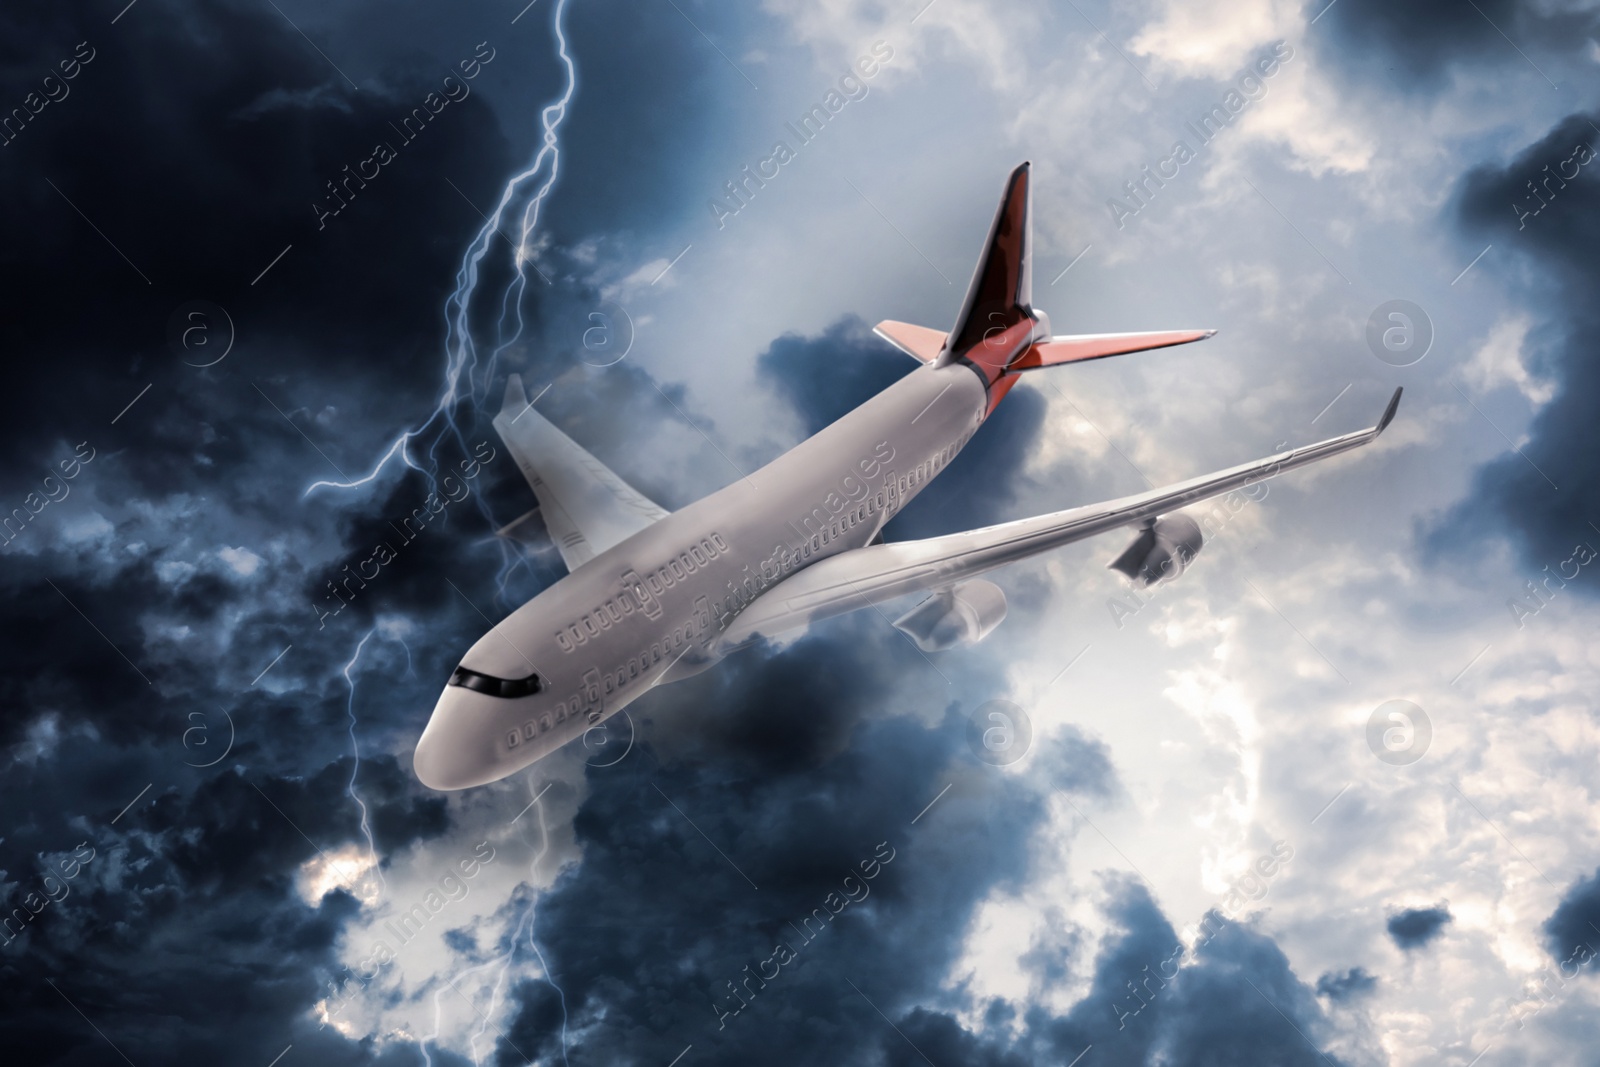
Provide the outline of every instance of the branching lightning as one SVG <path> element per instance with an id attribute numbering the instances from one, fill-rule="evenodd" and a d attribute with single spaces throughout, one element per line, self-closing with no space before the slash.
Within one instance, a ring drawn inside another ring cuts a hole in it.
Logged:
<path id="1" fill-rule="evenodd" d="M 471 1003 L 470 997 L 458 985 L 459 980 L 498 967 L 486 1010 L 480 1011 L 473 1005 L 482 1023 L 469 1040 L 469 1052 L 476 1067 L 482 1067 L 477 1042 L 485 1037 L 498 1007 L 508 973 L 524 937 L 539 962 L 541 978 L 557 992 L 562 1007 L 562 1046 L 563 1064 L 569 1066 L 567 1056 L 567 1006 L 564 992 L 554 979 L 533 934 L 536 896 L 530 891 L 536 880 L 537 867 L 549 851 L 550 839 L 540 790 L 533 798 L 530 807 L 536 809 L 540 835 L 540 847 L 529 862 L 528 875 L 529 897 L 521 912 L 514 931 L 507 941 L 506 951 L 487 961 L 446 977 L 444 986 L 433 992 L 434 1011 L 433 1030 L 420 1041 L 419 1049 L 426 1067 L 433 1067 L 427 1045 L 436 1043 L 442 1023 L 441 999 L 445 992 L 453 991 Z"/>
<path id="2" fill-rule="evenodd" d="M 564 991 L 554 980 L 533 933 L 534 899 L 531 896 L 520 917 L 516 929 L 510 940 L 510 949 L 502 958 L 503 964 L 492 993 L 489 1008 L 483 1026 L 473 1040 L 475 1063 L 476 1059 L 475 1047 L 477 1038 L 482 1036 L 496 1007 L 506 974 L 524 934 L 539 963 L 541 977 L 557 992 L 562 1008 L 562 1041 L 563 1063 L 567 1063 L 567 1008 Z M 541 839 L 540 848 L 529 862 L 529 885 L 533 885 L 538 865 L 547 853 L 550 845 L 549 834 L 542 802 L 542 789 L 532 802 L 537 814 Z"/>
<path id="3" fill-rule="evenodd" d="M 351 777 L 347 785 L 347 793 L 360 809 L 361 816 L 360 825 L 367 842 L 372 863 L 372 870 L 377 874 L 381 892 L 387 888 L 370 824 L 368 808 L 356 788 L 360 765 L 360 751 L 356 731 L 358 725 L 354 706 L 356 694 L 356 685 L 352 673 L 368 641 L 376 631 L 377 627 L 372 627 L 360 640 L 351 658 L 341 670 L 348 687 L 347 710 L 353 762 Z M 409 662 L 409 647 L 406 654 Z"/>
<path id="4" fill-rule="evenodd" d="M 400 432 L 365 475 L 348 481 L 316 480 L 304 492 L 305 497 L 320 489 L 354 490 L 374 484 L 395 461 L 424 475 L 433 490 L 438 474 L 438 449 L 452 437 L 467 452 L 463 415 L 473 422 L 483 416 L 496 375 L 499 356 L 522 335 L 525 326 L 522 307 L 528 284 L 528 268 L 540 274 L 536 264 L 537 236 L 542 209 L 558 178 L 560 167 L 560 131 L 577 87 L 577 72 L 563 30 L 568 0 L 557 0 L 553 16 L 553 30 L 565 79 L 561 96 L 541 110 L 539 147 L 529 164 L 507 181 L 494 208 L 462 256 L 454 289 L 443 306 L 446 331 L 443 382 L 434 407 L 421 424 Z M 501 295 L 495 345 L 481 361 L 470 323 L 480 283 L 481 268 L 497 233 L 511 244 L 511 278 Z M 503 561 L 501 578 L 523 558 L 513 547 L 502 543 Z M 493 529 L 498 527 L 480 493 L 477 498 L 480 511 Z M 514 242 L 503 227 L 510 217 L 515 219 Z"/>
<path id="5" fill-rule="evenodd" d="M 364 475 L 347 481 L 317 480 L 304 491 L 307 498 L 319 489 L 352 492 L 374 485 L 395 462 L 421 474 L 434 492 L 439 476 L 438 450 L 450 439 L 468 453 L 467 429 L 483 419 L 498 372 L 499 357 L 524 334 L 523 302 L 527 293 L 529 267 L 548 283 L 535 262 L 542 209 L 560 173 L 560 132 L 577 87 L 577 71 L 565 37 L 564 20 L 569 0 L 557 0 L 552 18 L 558 57 L 565 74 L 561 96 L 540 111 L 541 140 L 530 163 L 506 182 L 494 208 L 461 257 L 454 288 L 442 307 L 445 323 L 443 379 L 435 405 L 422 422 L 399 433 Z M 452 990 L 465 997 L 455 982 L 498 966 L 487 1014 L 479 1013 L 484 1023 L 470 1043 L 474 1064 L 479 1062 L 476 1044 L 489 1025 L 524 935 L 539 961 L 542 976 L 560 996 L 563 1010 L 562 1051 L 566 1062 L 567 1023 L 565 994 L 551 977 L 532 931 L 536 894 L 530 894 L 503 954 L 449 977 L 434 993 L 434 1030 L 418 1042 L 423 1064 L 432 1067 L 429 1046 L 437 1043 L 441 1022 L 443 994 Z M 493 347 L 481 358 L 470 319 L 479 293 L 483 265 L 497 233 L 511 245 L 510 278 L 500 296 Z M 354 668 L 376 627 L 363 637 L 342 672 L 350 690 L 347 708 L 355 764 L 347 791 L 361 809 L 363 830 L 376 863 L 376 852 L 366 806 L 355 789 L 360 762 L 356 732 Z M 502 560 L 496 587 L 503 599 L 508 576 L 527 558 L 515 545 L 496 537 Z M 542 842 L 530 865 L 530 889 L 535 868 L 550 849 L 542 802 L 536 797 Z M 476 495 L 477 507 L 492 529 L 500 528 L 481 493 Z M 513 219 L 511 234 L 504 228 Z"/>

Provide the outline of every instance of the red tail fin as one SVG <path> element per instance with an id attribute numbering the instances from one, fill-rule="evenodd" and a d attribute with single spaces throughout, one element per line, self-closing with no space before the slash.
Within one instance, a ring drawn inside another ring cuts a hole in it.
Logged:
<path id="1" fill-rule="evenodd" d="M 957 361 L 968 363 L 980 372 L 991 392 L 991 408 L 1006 391 L 1016 372 L 1193 342 L 1213 336 L 1214 329 L 1064 336 L 1051 336 L 1048 317 L 1032 307 L 1031 163 L 1025 161 L 1009 174 L 998 208 L 955 326 L 945 336 L 931 329 L 893 321 L 879 323 L 876 333 L 918 360 L 941 366 Z"/>
<path id="2" fill-rule="evenodd" d="M 987 338 L 992 338 L 1021 322 L 1041 318 L 1031 309 L 1031 164 L 1025 161 L 1011 172 L 956 324 L 948 335 L 940 360 L 941 364 L 963 356 Z M 1048 336 L 1047 323 L 1036 335 Z"/>

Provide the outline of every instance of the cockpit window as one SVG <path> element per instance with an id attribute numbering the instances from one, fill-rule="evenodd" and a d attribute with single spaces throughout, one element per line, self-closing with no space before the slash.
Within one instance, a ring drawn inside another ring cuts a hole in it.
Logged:
<path id="1" fill-rule="evenodd" d="M 517 698 L 537 694 L 543 688 L 539 676 L 535 673 L 519 679 L 502 679 L 458 666 L 447 683 L 451 686 L 457 686 L 492 696 L 504 698 Z"/>

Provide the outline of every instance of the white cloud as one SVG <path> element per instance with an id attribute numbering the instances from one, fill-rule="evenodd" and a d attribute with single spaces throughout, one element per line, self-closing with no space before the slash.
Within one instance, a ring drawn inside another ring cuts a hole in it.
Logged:
<path id="1" fill-rule="evenodd" d="M 155 565 L 154 569 L 158 578 L 164 583 L 171 585 L 180 585 L 197 571 L 197 567 L 192 563 L 181 560 L 160 560 Z"/>
<path id="2" fill-rule="evenodd" d="M 236 574 L 242 577 L 248 577 L 254 574 L 265 561 L 261 557 L 247 548 L 239 547 L 224 547 L 218 551 L 219 558 Z"/>
<path id="3" fill-rule="evenodd" d="M 1137 54 L 1148 56 L 1180 76 L 1225 78 L 1239 69 L 1252 51 L 1275 41 L 1298 35 L 1302 27 L 1302 5 L 1294 0 L 1258 0 L 1195 2 L 1184 0 L 1165 0 L 1157 17 L 1142 28 L 1128 45 Z"/>
<path id="4" fill-rule="evenodd" d="M 60 527 L 60 535 L 63 541 L 69 544 L 77 545 L 106 540 L 114 534 L 115 526 L 96 510 L 87 513 L 75 515 L 63 521 Z"/>
<path id="5" fill-rule="evenodd" d="M 1528 369 L 1526 348 L 1531 319 L 1526 313 L 1506 315 L 1496 322 L 1483 342 L 1463 367 L 1463 375 L 1471 387 L 1481 396 L 1507 383 L 1513 386 L 1537 408 L 1551 401 L 1556 391 L 1554 382 L 1535 377 Z"/>

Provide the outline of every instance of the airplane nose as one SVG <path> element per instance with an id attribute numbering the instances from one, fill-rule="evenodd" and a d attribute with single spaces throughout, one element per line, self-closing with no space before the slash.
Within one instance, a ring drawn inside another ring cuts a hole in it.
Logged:
<path id="1" fill-rule="evenodd" d="M 414 756 L 414 770 L 418 779 L 429 788 L 444 791 L 464 789 L 494 781 L 499 777 L 492 724 L 497 701 L 459 686 L 451 686 L 444 690 L 417 745 Z"/>

